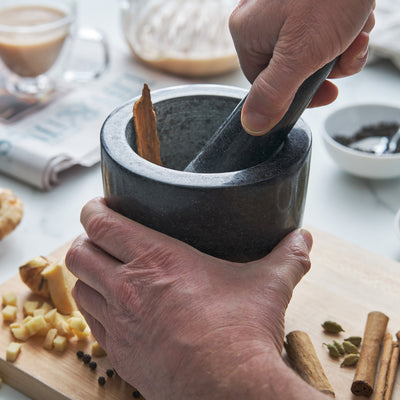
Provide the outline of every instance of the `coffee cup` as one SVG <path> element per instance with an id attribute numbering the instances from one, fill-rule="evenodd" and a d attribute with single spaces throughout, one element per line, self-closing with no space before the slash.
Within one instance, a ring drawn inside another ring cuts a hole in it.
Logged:
<path id="1" fill-rule="evenodd" d="M 109 57 L 107 43 L 102 33 L 94 29 L 77 29 L 76 25 L 77 9 L 76 0 L 3 0 L 0 4 L 0 59 L 5 67 L 6 73 L 6 89 L 13 94 L 23 96 L 32 96 L 39 97 L 48 94 L 56 89 L 57 83 L 62 80 L 77 81 L 88 81 L 97 77 L 107 68 Z M 92 42 L 101 47 L 102 57 L 98 64 L 89 70 L 82 71 L 72 70 L 66 70 L 62 67 L 66 62 L 74 41 L 80 40 Z"/>

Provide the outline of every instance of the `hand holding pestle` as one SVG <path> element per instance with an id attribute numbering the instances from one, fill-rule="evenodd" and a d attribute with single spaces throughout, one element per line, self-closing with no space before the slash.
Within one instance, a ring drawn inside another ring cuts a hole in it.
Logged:
<path id="1" fill-rule="evenodd" d="M 288 110 L 280 122 L 266 134 L 261 136 L 252 136 L 243 129 L 241 122 L 241 111 L 246 97 L 241 100 L 237 106 L 208 141 L 201 150 L 184 170 L 188 172 L 203 173 L 218 173 L 235 171 L 251 167 L 266 160 L 281 148 L 287 136 L 313 98 L 315 93 L 333 69 L 336 58 L 310 76 L 299 88 Z"/>

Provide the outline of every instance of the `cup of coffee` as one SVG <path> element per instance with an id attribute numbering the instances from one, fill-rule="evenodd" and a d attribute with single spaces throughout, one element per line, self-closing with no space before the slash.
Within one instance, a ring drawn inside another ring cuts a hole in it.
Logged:
<path id="1" fill-rule="evenodd" d="M 109 58 L 107 44 L 104 37 L 99 31 L 93 29 L 77 30 L 76 25 L 76 0 L 2 0 L 0 4 L 0 58 L 7 72 L 6 83 L 6 89 L 10 92 L 17 95 L 41 97 L 56 89 L 57 81 L 61 78 L 72 80 L 90 80 L 100 75 L 107 67 Z M 93 69 L 84 71 L 66 71 L 61 68 L 56 69 L 56 65 L 61 65 L 67 56 L 73 40 L 82 40 L 94 42 L 101 47 L 102 55 L 101 61 Z"/>

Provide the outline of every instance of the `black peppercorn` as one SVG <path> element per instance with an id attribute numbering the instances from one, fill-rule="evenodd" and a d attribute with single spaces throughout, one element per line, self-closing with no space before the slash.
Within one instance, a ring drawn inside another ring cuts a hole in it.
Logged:
<path id="1" fill-rule="evenodd" d="M 100 376 L 98 379 L 98 381 L 99 385 L 103 386 L 104 384 L 105 386 L 106 380 L 104 376 Z"/>
<path id="2" fill-rule="evenodd" d="M 91 360 L 91 355 L 89 354 L 84 354 L 82 358 L 83 362 L 86 364 L 88 364 Z"/>
<path id="3" fill-rule="evenodd" d="M 133 392 L 133 397 L 136 398 L 140 398 L 141 396 L 140 392 L 136 390 Z"/>
<path id="4" fill-rule="evenodd" d="M 89 366 L 91 370 L 95 370 L 97 367 L 97 363 L 95 361 L 91 361 L 89 364 Z"/>
<path id="5" fill-rule="evenodd" d="M 84 356 L 84 352 L 81 350 L 80 350 L 76 352 L 77 357 L 80 359 Z"/>
<path id="6" fill-rule="evenodd" d="M 114 374 L 114 370 L 112 369 L 107 369 L 106 373 L 108 377 L 112 377 Z"/>

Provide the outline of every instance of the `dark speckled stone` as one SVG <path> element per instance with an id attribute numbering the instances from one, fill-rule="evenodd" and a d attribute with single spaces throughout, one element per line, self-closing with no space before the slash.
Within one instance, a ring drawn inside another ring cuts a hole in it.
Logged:
<path id="1" fill-rule="evenodd" d="M 186 242 L 200 250 L 217 257 L 240 262 L 257 259 L 268 253 L 286 234 L 300 226 L 304 208 L 308 178 L 311 147 L 311 134 L 309 128 L 301 120 L 294 126 L 281 150 L 269 159 L 250 168 L 237 171 L 211 174 L 184 172 L 183 170 L 203 146 L 246 93 L 243 89 L 216 85 L 191 85 L 165 89 L 152 92 L 152 99 L 157 117 L 157 125 L 160 141 L 163 167 L 150 163 L 136 154 L 134 127 L 132 121 L 132 109 L 136 98 L 113 112 L 104 123 L 101 134 L 102 168 L 105 197 L 109 207 L 138 222 Z"/>

